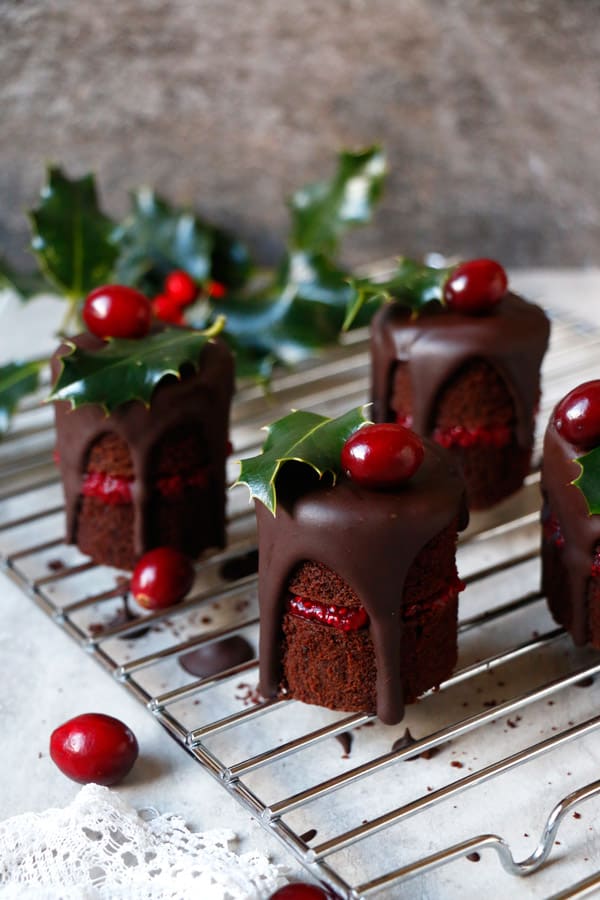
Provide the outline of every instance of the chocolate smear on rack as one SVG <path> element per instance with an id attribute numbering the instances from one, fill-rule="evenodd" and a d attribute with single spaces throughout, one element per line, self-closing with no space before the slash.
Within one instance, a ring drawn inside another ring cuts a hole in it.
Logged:
<path id="1" fill-rule="evenodd" d="M 188 673 L 201 678 L 209 677 L 255 658 L 255 651 L 245 638 L 239 635 L 235 635 L 224 639 L 205 644 L 179 657 L 179 663 Z"/>
<path id="2" fill-rule="evenodd" d="M 353 740 L 353 736 L 351 732 L 345 731 L 335 736 L 335 738 L 341 745 L 343 750 L 343 754 L 342 758 L 348 758 L 350 754 L 352 746 Z"/>

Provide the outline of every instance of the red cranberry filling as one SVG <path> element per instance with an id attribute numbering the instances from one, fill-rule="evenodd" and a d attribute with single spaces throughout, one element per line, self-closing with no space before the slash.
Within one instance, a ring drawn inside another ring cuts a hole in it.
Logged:
<path id="1" fill-rule="evenodd" d="M 98 472 L 90 472 L 85 475 L 82 486 L 81 492 L 84 496 L 97 498 L 110 505 L 124 505 L 132 502 L 132 491 L 133 480 Z M 155 487 L 163 497 L 180 497 L 188 487 L 196 487 L 204 489 L 208 486 L 210 469 L 206 467 L 190 475 L 183 476 L 179 475 L 164 476 L 156 480 Z"/>
<path id="2" fill-rule="evenodd" d="M 449 428 L 436 428 L 433 434 L 433 438 L 437 443 L 446 448 L 459 447 L 464 449 L 474 447 L 487 447 L 502 448 L 510 443 L 512 434 L 510 427 L 503 425 L 498 425 L 490 427 L 480 426 L 472 428 L 457 425 Z"/>
<path id="3" fill-rule="evenodd" d="M 342 606 L 329 605 L 297 596 L 291 596 L 288 601 L 288 611 L 292 614 L 305 619 L 332 626 L 345 632 L 357 630 L 364 627 L 368 624 L 368 616 L 363 607 L 353 608 Z"/>

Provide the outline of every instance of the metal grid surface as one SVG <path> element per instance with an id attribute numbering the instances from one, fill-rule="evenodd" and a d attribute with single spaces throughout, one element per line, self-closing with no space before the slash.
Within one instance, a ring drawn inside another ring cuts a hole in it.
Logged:
<path id="1" fill-rule="evenodd" d="M 538 589 L 538 477 L 534 472 L 521 492 L 486 515 L 475 515 L 459 546 L 459 570 L 467 586 L 461 598 L 459 667 L 451 678 L 409 710 L 401 727 L 387 728 L 366 715 L 335 713 L 290 701 L 264 700 L 255 695 L 256 659 L 204 679 L 194 679 L 176 662 L 181 654 L 228 635 L 243 634 L 256 648 L 257 626 L 254 517 L 244 488 L 235 489 L 229 497 L 229 546 L 199 563 L 194 592 L 180 606 L 146 616 L 147 631 L 139 637 L 139 622 L 113 623 L 125 589 L 115 570 L 99 567 L 62 542 L 63 510 L 61 491 L 51 457 L 53 442 L 51 411 L 34 400 L 21 410 L 9 437 L 0 446 L 0 563 L 9 576 L 64 630 L 147 708 L 181 746 L 317 877 L 344 897 L 403 896 L 405 880 L 440 876 L 439 869 L 493 847 L 506 871 L 521 876 L 540 868 L 554 847 L 561 822 L 600 790 L 593 766 L 576 768 L 547 791 L 546 817 L 521 854 L 521 840 L 489 833 L 504 802 L 510 820 L 514 772 L 532 772 L 519 782 L 536 786 L 535 763 L 577 746 L 600 727 L 595 690 L 583 690 L 600 671 L 600 657 L 589 650 L 577 650 L 550 618 Z M 261 444 L 260 426 L 294 408 L 304 407 L 334 415 L 367 400 L 368 356 L 366 333 L 358 332 L 324 358 L 276 380 L 273 393 L 266 397 L 256 388 L 243 388 L 235 400 L 232 437 L 236 455 L 252 455 Z M 563 321 L 554 321 L 551 350 L 544 365 L 542 421 L 566 390 L 596 374 L 600 336 L 580 334 Z M 553 897 L 586 896 L 600 887 L 600 874 L 588 871 Z M 445 824 L 460 803 L 461 816 L 455 839 Z M 393 750 L 392 745 L 408 725 L 415 742 Z M 538 725 L 549 717 L 546 728 L 526 727 L 526 711 Z M 484 854 L 484 865 L 498 867 L 492 853 Z M 233 480 L 238 466 L 232 461 L 229 476 Z M 574 841 L 573 854 L 583 853 Z"/>

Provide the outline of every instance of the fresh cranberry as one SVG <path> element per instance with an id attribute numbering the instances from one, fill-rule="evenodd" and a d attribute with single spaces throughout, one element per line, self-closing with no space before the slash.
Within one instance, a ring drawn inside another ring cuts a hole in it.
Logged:
<path id="1" fill-rule="evenodd" d="M 221 299 L 225 297 L 227 293 L 227 289 L 224 285 L 219 282 L 215 281 L 210 281 L 207 287 L 208 296 L 216 300 Z"/>
<path id="2" fill-rule="evenodd" d="M 277 890 L 270 896 L 269 900 L 330 900 L 334 895 L 327 893 L 317 886 L 306 883 L 298 882 L 293 882 Z"/>
<path id="3" fill-rule="evenodd" d="M 152 302 L 152 310 L 156 318 L 169 324 L 180 325 L 184 325 L 184 318 L 180 304 L 170 296 L 163 294 L 155 297 Z"/>
<path id="4" fill-rule="evenodd" d="M 132 576 L 130 590 L 137 603 L 147 609 L 162 609 L 178 603 L 189 591 L 194 580 L 195 570 L 190 558 L 177 549 L 169 547 L 160 547 L 146 553 L 137 563 Z"/>
<path id="5" fill-rule="evenodd" d="M 71 719 L 54 730 L 50 739 L 50 756 L 61 772 L 73 780 L 84 784 L 93 782 L 105 786 L 116 784 L 128 774 L 138 756 L 138 743 L 132 731 L 121 721 L 111 716 L 97 713 L 87 713 Z"/>
<path id="6" fill-rule="evenodd" d="M 198 290 L 194 281 L 186 271 L 178 269 L 171 272 L 166 278 L 164 288 L 167 295 L 180 306 L 186 306 L 194 302 L 198 294 Z"/>
<path id="7" fill-rule="evenodd" d="M 347 440 L 342 449 L 341 464 L 347 475 L 359 484 L 371 488 L 391 488 L 409 479 L 421 465 L 424 455 L 422 440 L 413 432 L 398 423 L 383 423 L 363 426 Z"/>
<path id="8" fill-rule="evenodd" d="M 493 259 L 484 259 L 471 260 L 458 265 L 450 274 L 444 285 L 444 299 L 448 307 L 455 311 L 469 314 L 484 312 L 496 305 L 506 293 L 507 287 L 507 276 L 503 267 Z"/>
<path id="9" fill-rule="evenodd" d="M 600 444 L 600 380 L 593 380 L 580 385 L 566 395 L 556 407 L 553 415 L 556 428 L 563 438 L 581 449 L 590 449 Z"/>
<path id="10" fill-rule="evenodd" d="M 91 292 L 86 298 L 82 313 L 83 319 L 89 331 L 100 338 L 140 338 L 147 334 L 151 323 L 152 313 L 150 301 L 138 291 L 129 287 L 118 285 L 106 285 Z"/>

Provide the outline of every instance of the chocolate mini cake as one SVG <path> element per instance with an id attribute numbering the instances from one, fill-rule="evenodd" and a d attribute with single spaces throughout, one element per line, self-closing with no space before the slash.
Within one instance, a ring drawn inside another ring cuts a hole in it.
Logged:
<path id="1" fill-rule="evenodd" d="M 205 548 L 225 545 L 225 463 L 227 454 L 229 409 L 233 388 L 233 359 L 227 346 L 218 339 L 205 342 L 194 365 L 183 366 L 181 379 L 167 374 L 153 391 L 149 405 L 134 399 L 114 408 L 109 415 L 97 402 L 71 409 L 68 400 L 55 402 L 57 457 L 63 481 L 66 509 L 66 539 L 97 562 L 131 570 L 142 553 L 158 546 L 176 547 L 194 558 Z M 75 339 L 76 347 L 93 352 L 105 346 L 103 341 L 88 333 Z M 60 359 L 70 349 L 64 344 L 53 357 L 53 373 L 55 380 L 60 370 Z"/>
<path id="2" fill-rule="evenodd" d="M 398 303 L 387 304 L 374 317 L 372 325 L 372 394 L 375 421 L 399 421 L 448 448 L 464 472 L 470 509 L 481 509 L 489 507 L 518 489 L 529 471 L 533 443 L 535 415 L 540 393 L 540 367 L 549 340 L 549 321 L 540 308 L 511 293 L 506 293 L 487 308 L 466 310 L 450 304 L 429 303 L 416 313 Z"/>
<path id="3" fill-rule="evenodd" d="M 541 484 L 543 497 L 542 522 L 542 588 L 553 616 L 572 636 L 577 645 L 590 644 L 600 650 L 600 512 L 594 486 L 600 476 L 600 381 L 593 381 L 582 385 L 569 393 L 557 406 L 552 415 L 545 434 Z"/>
<path id="4" fill-rule="evenodd" d="M 281 695 L 340 710 L 376 713 L 384 723 L 393 724 L 402 719 L 404 705 L 450 676 L 456 662 L 457 598 L 461 587 L 455 567 L 456 531 L 467 524 L 463 480 L 445 450 L 396 425 L 370 425 L 356 432 L 350 440 L 370 441 L 370 429 L 398 429 L 419 443 L 421 460 L 415 472 L 392 486 L 372 486 L 356 477 L 356 467 L 349 463 L 350 476 L 342 473 L 334 485 L 326 476 L 320 480 L 297 463 L 287 463 L 277 476 L 277 505 L 274 513 L 259 501 L 256 506 L 259 535 L 260 689 L 264 696 Z"/>

